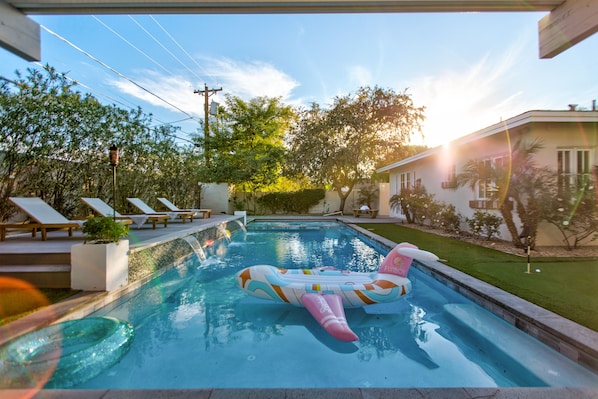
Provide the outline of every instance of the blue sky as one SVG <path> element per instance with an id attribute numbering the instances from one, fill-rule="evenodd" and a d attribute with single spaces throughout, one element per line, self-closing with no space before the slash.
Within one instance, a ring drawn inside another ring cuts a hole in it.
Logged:
<path id="1" fill-rule="evenodd" d="M 533 109 L 566 109 L 572 102 L 589 109 L 593 99 L 598 98 L 598 35 L 594 35 L 552 59 L 539 60 L 537 23 L 546 13 L 525 13 L 346 14 L 300 15 L 239 15 L 31 16 L 34 20 L 78 47 L 80 51 L 42 28 L 42 60 L 84 85 L 79 90 L 90 91 L 104 103 L 141 108 L 155 117 L 156 123 L 181 121 L 190 117 L 203 118 L 203 98 L 192 92 L 206 85 L 224 89 L 211 98 L 222 103 L 224 92 L 247 99 L 257 96 L 281 97 L 287 104 L 304 105 L 315 102 L 327 107 L 335 96 L 353 92 L 362 85 L 377 86 L 411 94 L 416 106 L 426 106 L 424 130 L 426 144 L 434 146 Z M 36 66 L 0 48 L 0 76 L 14 78 L 14 71 Z M 200 125 L 193 120 L 172 123 L 181 127 L 180 137 L 196 132 Z M 101 65 L 98 60 L 116 70 L 118 74 Z"/>

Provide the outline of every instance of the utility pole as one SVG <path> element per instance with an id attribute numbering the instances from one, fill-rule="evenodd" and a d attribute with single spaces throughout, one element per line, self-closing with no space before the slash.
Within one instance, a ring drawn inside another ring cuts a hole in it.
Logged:
<path id="1" fill-rule="evenodd" d="M 206 166 L 209 166 L 209 150 L 208 146 L 209 134 L 209 97 L 219 91 L 222 91 L 222 88 L 214 89 L 209 89 L 207 85 L 208 84 L 204 84 L 204 90 L 194 90 L 194 94 L 199 94 L 204 96 L 204 143 L 205 160 Z"/>

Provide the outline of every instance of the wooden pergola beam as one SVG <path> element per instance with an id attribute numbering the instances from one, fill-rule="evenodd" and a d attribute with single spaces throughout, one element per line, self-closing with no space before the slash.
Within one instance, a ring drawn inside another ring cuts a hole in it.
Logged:
<path id="1" fill-rule="evenodd" d="M 41 60 L 40 26 L 32 20 L 16 9 L 0 0 L 0 46 L 10 51 L 28 61 L 37 61 Z"/>
<path id="2" fill-rule="evenodd" d="M 598 0 L 399 0 L 328 0 L 324 1 L 308 0 L 0 0 L 0 46 L 30 61 L 41 59 L 40 27 L 25 15 L 40 14 L 48 15 L 55 14 L 66 15 L 81 14 L 202 14 L 335 13 L 363 13 L 382 12 L 395 13 L 418 12 L 430 12 L 551 11 L 548 15 L 539 21 L 539 58 L 551 58 L 581 41 L 598 31 Z"/>
<path id="3" fill-rule="evenodd" d="M 546 16 L 540 20 L 538 24 L 539 32 L 539 54 L 540 58 L 552 58 L 598 31 L 598 0 L 567 0 L 554 9 Z"/>
<path id="4" fill-rule="evenodd" d="M 28 15 L 35 14 L 139 14 L 184 13 L 191 14 L 268 13 L 339 13 L 384 12 L 461 12 L 508 11 L 551 11 L 565 0 L 397 0 L 232 0 L 4 0 Z"/>

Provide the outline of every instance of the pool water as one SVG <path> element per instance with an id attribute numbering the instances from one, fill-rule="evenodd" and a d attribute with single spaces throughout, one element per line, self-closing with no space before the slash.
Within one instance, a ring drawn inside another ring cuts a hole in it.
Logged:
<path id="1" fill-rule="evenodd" d="M 188 262 L 163 274 L 137 291 L 98 311 L 90 316 L 112 316 L 129 322 L 135 327 L 135 338 L 130 350 L 120 362 L 93 379 L 74 387 L 83 389 L 222 388 L 486 387 L 535 386 L 598 386 L 598 376 L 521 332 L 415 268 L 411 269 L 408 276 L 413 283 L 413 291 L 397 302 L 346 310 L 348 323 L 360 339 L 352 343 L 340 342 L 329 336 L 305 309 L 249 297 L 236 286 L 235 273 L 245 267 L 257 264 L 269 264 L 287 268 L 308 268 L 329 266 L 356 271 L 374 271 L 389 250 L 345 227 L 298 225 L 250 225 L 246 234 L 241 231 L 234 233 L 230 242 L 219 242 L 207 249 L 207 259 Z"/>

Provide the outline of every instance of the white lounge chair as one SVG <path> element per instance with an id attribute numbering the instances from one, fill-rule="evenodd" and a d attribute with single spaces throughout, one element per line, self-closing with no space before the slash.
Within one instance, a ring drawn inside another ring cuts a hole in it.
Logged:
<path id="1" fill-rule="evenodd" d="M 80 229 L 85 220 L 70 220 L 65 217 L 40 198 L 36 197 L 10 197 L 9 200 L 29 216 L 32 221 L 25 223 L 4 223 L 0 224 L 0 240 L 4 241 L 6 237 L 6 229 L 11 228 L 32 230 L 32 237 L 35 237 L 38 229 L 41 231 L 42 240 L 47 240 L 47 229 L 67 229 L 70 238 L 74 229 Z"/>
<path id="2" fill-rule="evenodd" d="M 145 214 L 158 215 L 156 214 L 168 215 L 172 219 L 179 217 L 183 223 L 188 219 L 192 222 L 196 212 L 192 211 L 178 211 L 160 212 L 156 211 L 139 198 L 127 198 L 127 200 Z"/>
<path id="3" fill-rule="evenodd" d="M 207 208 L 203 209 L 181 209 L 179 208 L 170 201 L 163 197 L 158 198 L 158 200 L 166 207 L 171 211 L 177 212 L 186 211 L 192 211 L 197 213 L 201 213 L 203 219 L 212 217 L 211 216 L 212 210 Z"/>
<path id="4" fill-rule="evenodd" d="M 156 223 L 163 223 L 166 228 L 170 216 L 161 214 L 153 215 L 149 214 L 133 215 L 123 215 L 115 211 L 109 204 L 98 198 L 81 197 L 82 201 L 85 203 L 96 212 L 102 216 L 107 217 L 115 217 L 120 220 L 129 220 L 135 227 L 140 228 L 145 222 L 152 222 L 152 228 L 156 229 Z"/>

